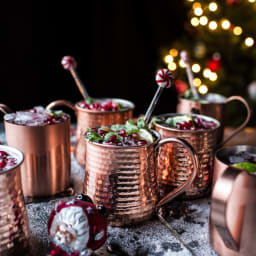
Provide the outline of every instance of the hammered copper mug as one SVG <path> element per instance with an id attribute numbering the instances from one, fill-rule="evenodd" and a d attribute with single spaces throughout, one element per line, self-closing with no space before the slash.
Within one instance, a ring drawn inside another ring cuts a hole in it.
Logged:
<path id="1" fill-rule="evenodd" d="M 101 111 L 86 109 L 79 106 L 78 102 L 75 104 L 65 100 L 58 100 L 51 103 L 45 108 L 49 110 L 58 106 L 65 106 L 71 108 L 75 113 L 77 118 L 76 139 L 76 146 L 75 155 L 78 162 L 81 166 L 85 167 L 86 143 L 82 137 L 84 133 L 89 127 L 93 127 L 107 125 L 111 125 L 115 123 L 124 124 L 127 120 L 132 118 L 133 114 L 133 110 L 135 107 L 133 103 L 127 100 L 121 99 L 105 99 L 98 99 L 101 100 L 113 100 L 118 102 L 127 107 L 118 111 L 113 112 L 109 111 Z"/>
<path id="2" fill-rule="evenodd" d="M 86 163 L 86 169 L 83 192 L 93 199 L 94 203 L 105 206 L 109 212 L 108 223 L 113 226 L 124 226 L 142 222 L 152 217 L 155 213 L 157 208 L 168 202 L 190 187 L 197 174 L 198 166 L 198 160 L 193 148 L 185 140 L 174 138 L 169 138 L 164 140 L 160 140 L 160 134 L 153 130 L 156 138 L 155 142 L 141 146 L 115 146 L 90 142 L 86 139 L 87 148 Z M 184 179 L 182 184 L 160 200 L 158 202 L 159 196 L 156 177 L 157 159 L 157 150 L 167 143 L 180 144 L 187 149 L 194 167 L 188 178 Z"/>
<path id="3" fill-rule="evenodd" d="M 229 155 L 233 155 L 242 151 L 249 152 L 256 156 L 256 146 L 251 146 L 239 145 L 218 150 L 215 158 L 214 179 L 215 185 L 212 194 L 212 201 L 210 217 L 210 241 L 213 248 L 220 256 L 252 256 L 256 255 L 256 245 L 255 241 L 256 227 L 256 173 L 249 173 L 248 171 L 233 167 L 229 165 L 227 160 Z"/>
<path id="4" fill-rule="evenodd" d="M 174 128 L 155 122 L 154 124 L 156 131 L 158 131 L 163 139 L 171 137 L 180 138 L 186 140 L 194 149 L 199 161 L 199 167 L 197 176 L 191 187 L 186 190 L 182 197 L 187 199 L 192 198 L 197 198 L 205 196 L 210 192 L 211 188 L 213 173 L 214 156 L 216 148 L 218 147 L 217 138 L 218 130 L 220 127 L 220 123 L 213 118 L 201 115 L 192 115 L 215 123 L 216 127 L 211 129 L 197 130 L 181 130 Z M 176 144 L 169 144 L 162 147 L 162 152 L 159 156 L 158 181 L 161 195 L 165 195 L 182 184 L 184 180 L 192 173 L 194 166 L 188 153 L 184 146 Z M 157 118 L 165 118 L 177 116 L 185 114 L 179 114 L 174 113 L 170 114 L 165 114 L 157 116 Z"/>
<path id="5" fill-rule="evenodd" d="M 22 189 L 21 180 L 21 173 L 20 171 L 23 160 L 23 153 L 20 151 L 12 147 L 0 145 L 0 150 L 8 153 L 17 159 L 17 163 L 9 169 L 0 172 L 0 203 L 1 207 L 0 214 L 0 256 L 8 256 L 25 255 L 28 250 L 29 229 L 26 211 Z"/>
<path id="6" fill-rule="evenodd" d="M 177 113 L 200 114 L 212 117 L 216 119 L 220 122 L 221 126 L 218 133 L 218 143 L 222 142 L 222 146 L 228 141 L 226 140 L 222 141 L 224 132 L 223 121 L 224 121 L 226 105 L 232 101 L 239 101 L 245 106 L 247 111 L 247 115 L 245 121 L 236 129 L 233 132 L 229 138 L 230 139 L 242 130 L 246 126 L 250 119 L 251 115 L 251 110 L 248 104 L 245 99 L 240 96 L 232 96 L 227 98 L 222 95 L 214 93 L 209 93 L 206 95 L 201 97 L 207 101 L 201 102 L 183 98 L 179 96 L 177 108 Z"/>
<path id="7" fill-rule="evenodd" d="M 48 197 L 66 191 L 70 186 L 71 163 L 70 148 L 70 118 L 60 123 L 42 126 L 29 126 L 12 123 L 5 120 L 4 122 L 6 141 L 9 146 L 15 147 L 24 152 L 25 158 L 24 163 L 21 167 L 21 173 L 23 192 L 26 197 Z M 6 114 L 12 112 L 6 105 L 0 103 L 0 110 Z"/>

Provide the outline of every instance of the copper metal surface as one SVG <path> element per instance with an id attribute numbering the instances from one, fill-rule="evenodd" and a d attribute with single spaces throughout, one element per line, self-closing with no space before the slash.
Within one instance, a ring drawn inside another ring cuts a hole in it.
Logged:
<path id="1" fill-rule="evenodd" d="M 256 243 L 253 241 L 256 233 L 256 200 L 255 196 L 256 190 L 256 175 L 248 173 L 247 171 L 232 167 L 229 167 L 226 160 L 228 156 L 242 151 L 246 151 L 251 153 L 256 154 L 256 146 L 250 146 L 240 145 L 238 146 L 229 147 L 219 150 L 216 154 L 214 172 L 214 179 L 215 185 L 212 194 L 212 204 L 210 218 L 210 240 L 213 248 L 220 256 L 254 256 L 256 251 Z"/>
<path id="2" fill-rule="evenodd" d="M 71 166 L 70 151 L 70 119 L 69 119 L 61 123 L 43 126 L 27 126 L 14 124 L 6 121 L 4 122 L 7 145 L 17 148 L 24 152 L 25 158 L 24 164 L 21 167 L 22 184 L 24 195 L 31 197 L 42 197 L 51 196 L 64 191 L 70 186 L 70 170 Z"/>
<path id="3" fill-rule="evenodd" d="M 179 102 L 177 106 L 177 113 L 187 113 L 200 114 L 212 117 L 216 119 L 220 122 L 221 126 L 219 130 L 218 137 L 218 143 L 220 143 L 221 142 L 223 137 L 224 127 L 222 126 L 225 115 L 225 112 L 226 104 L 230 102 L 235 100 L 239 101 L 245 106 L 247 111 L 247 115 L 245 121 L 227 138 L 222 142 L 222 146 L 223 145 L 238 133 L 246 126 L 250 119 L 251 115 L 251 110 L 248 104 L 245 99 L 244 99 L 240 96 L 232 96 L 228 98 L 225 98 L 224 96 L 216 94 L 212 94 L 210 95 L 215 95 L 220 97 L 223 98 L 223 102 L 217 103 L 203 103 L 196 101 L 191 100 L 182 98 L 180 96 L 179 101 Z"/>
<path id="4" fill-rule="evenodd" d="M 25 255 L 28 248 L 29 230 L 27 217 L 21 183 L 20 165 L 22 164 L 23 160 L 23 154 L 18 150 L 14 148 L 6 146 L 0 145 L 0 150 L 4 150 L 13 156 L 17 159 L 17 165 L 10 169 L 5 171 L 0 171 L 0 208 L 1 206 L 0 215 L 0 256 L 8 256 Z"/>
<path id="5" fill-rule="evenodd" d="M 156 149 L 169 142 L 177 142 L 187 147 L 196 166 L 197 162 L 193 149 L 185 141 L 172 138 L 159 142 L 161 136 L 155 131 L 157 139 L 154 143 L 142 146 L 130 147 L 111 146 L 102 144 L 92 143 L 85 139 L 87 146 L 86 165 L 86 169 L 83 192 L 92 198 L 95 203 L 99 205 L 104 205 L 108 210 L 110 214 L 108 218 L 108 223 L 113 226 L 121 226 L 135 224 L 146 220 L 152 217 L 155 213 L 155 208 L 161 206 L 181 193 L 190 186 L 196 176 L 197 168 L 195 167 L 193 172 L 187 178 L 180 187 L 172 191 L 158 203 L 159 198 L 156 178 Z"/>
<path id="6" fill-rule="evenodd" d="M 132 102 L 126 100 L 120 99 L 110 99 L 115 100 L 129 107 L 119 111 L 113 112 L 106 112 L 90 110 L 83 108 L 79 107 L 78 103 L 74 104 L 65 100 L 61 100 L 55 101 L 51 103 L 47 106 L 47 109 L 51 109 L 58 106 L 66 106 L 71 108 L 75 111 L 77 118 L 77 127 L 76 134 L 77 142 L 75 155 L 78 162 L 81 166 L 85 166 L 86 145 L 85 141 L 82 136 L 86 130 L 90 127 L 96 127 L 104 125 L 121 124 L 125 123 L 125 121 L 133 117 L 133 110 L 135 106 Z"/>
<path id="7" fill-rule="evenodd" d="M 193 147 L 199 160 L 199 167 L 197 176 L 191 187 L 185 191 L 183 198 L 195 198 L 207 195 L 210 190 L 213 172 L 214 151 L 217 144 L 217 135 L 220 124 L 217 120 L 201 115 L 196 116 L 213 121 L 217 123 L 217 127 L 209 130 L 193 130 L 195 131 L 180 130 L 164 126 L 157 123 L 155 125 L 156 130 L 158 131 L 163 139 L 172 137 L 184 139 Z M 159 155 L 158 180 L 161 195 L 164 196 L 170 191 L 180 186 L 191 174 L 194 167 L 191 157 L 186 149 L 180 144 L 173 143 L 163 146 Z M 164 116 L 167 117 L 177 116 L 179 114 L 167 114 L 158 116 L 160 118 Z"/>

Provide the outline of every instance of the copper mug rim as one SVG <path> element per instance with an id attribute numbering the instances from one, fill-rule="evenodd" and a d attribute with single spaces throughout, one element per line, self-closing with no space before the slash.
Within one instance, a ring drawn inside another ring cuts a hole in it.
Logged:
<path id="1" fill-rule="evenodd" d="M 0 171 L 0 175 L 5 174 L 8 172 L 10 172 L 14 170 L 22 164 L 24 160 L 24 156 L 23 152 L 18 149 L 14 147 L 12 147 L 5 145 L 0 145 L 0 150 L 5 150 L 6 152 L 11 154 L 12 155 L 13 153 L 16 158 L 17 156 L 17 161 L 18 161 L 15 165 L 11 167 L 6 170 L 2 171 Z"/>
<path id="2" fill-rule="evenodd" d="M 234 251 L 238 251 L 240 247 L 241 239 L 240 237 L 238 242 L 234 238 L 228 226 L 227 221 L 228 216 L 227 211 L 228 205 L 230 201 L 231 196 L 233 192 L 233 187 L 236 181 L 241 174 L 245 174 L 250 178 L 256 179 L 256 173 L 252 173 L 244 169 L 236 167 L 224 160 L 228 155 L 237 153 L 243 151 L 241 150 L 256 154 L 256 146 L 246 145 L 237 145 L 235 146 L 231 146 L 220 149 L 216 152 L 215 161 L 220 161 L 225 167 L 225 169 L 221 176 L 218 178 L 215 184 L 212 195 L 211 218 L 212 225 L 214 225 L 218 232 L 226 247 Z M 252 201 L 255 202 L 255 197 Z M 225 187 L 225 190 L 222 188 Z"/>
<path id="3" fill-rule="evenodd" d="M 170 127 L 165 126 L 160 124 L 156 122 L 154 122 L 154 124 L 155 126 L 166 130 L 175 131 L 183 133 L 203 133 L 209 131 L 213 131 L 219 128 L 220 126 L 220 122 L 217 120 L 211 117 L 205 115 L 197 114 L 191 114 L 173 113 L 167 113 L 165 114 L 158 115 L 155 117 L 167 117 L 180 116 L 184 115 L 195 116 L 203 118 L 207 120 L 212 121 L 217 124 L 217 126 L 213 128 L 209 129 L 197 130 L 181 130 L 176 128 Z"/>
<path id="4" fill-rule="evenodd" d="M 227 99 L 229 98 L 221 94 L 217 93 L 209 93 L 206 95 L 217 95 L 221 97 L 222 99 L 222 101 L 216 102 L 207 102 L 207 98 L 205 101 L 196 101 L 192 99 L 188 99 L 183 97 L 184 96 L 179 96 L 179 99 L 181 99 L 185 101 L 196 102 L 200 103 L 201 104 L 209 105 L 213 104 L 214 105 L 219 104 L 223 104 L 223 105 L 227 103 Z"/>
<path id="5" fill-rule="evenodd" d="M 154 150 L 152 152 L 153 154 L 157 153 L 157 150 L 163 145 L 169 143 L 179 143 L 186 147 L 189 152 L 191 155 L 192 160 L 194 167 L 192 172 L 188 179 L 182 184 L 178 187 L 172 191 L 170 192 L 157 202 L 155 208 L 158 209 L 175 198 L 186 190 L 194 181 L 197 175 L 199 168 L 199 160 L 197 155 L 193 147 L 185 140 L 181 138 L 171 138 L 161 139 L 161 136 L 159 132 L 153 130 L 149 130 L 152 131 L 157 138 L 155 141 L 149 144 L 144 145 L 140 146 L 122 146 L 108 145 L 102 144 L 95 142 L 91 142 L 86 138 L 84 138 L 87 142 L 92 144 L 96 146 L 107 148 L 117 148 L 115 149 L 124 148 L 128 149 L 135 148 L 146 148 L 150 146 L 155 145 L 156 146 Z"/>
<path id="6" fill-rule="evenodd" d="M 151 132 L 153 132 L 157 139 L 154 142 L 147 144 L 139 146 L 140 145 L 130 146 L 125 146 L 111 145 L 105 144 L 94 142 L 89 141 L 87 138 L 83 137 L 84 139 L 88 141 L 88 143 L 90 143 L 100 147 L 113 148 L 123 148 L 130 149 L 146 147 L 157 144 L 160 141 L 161 137 L 159 133 L 157 131 L 150 129 Z M 107 126 L 105 127 L 109 127 L 111 126 Z M 97 128 L 99 127 L 94 127 Z"/>
<path id="7" fill-rule="evenodd" d="M 65 106 L 71 108 L 75 113 L 77 110 L 79 111 L 94 114 L 110 114 L 124 112 L 128 110 L 132 110 L 135 108 L 135 104 L 132 102 L 128 100 L 119 98 L 97 98 L 95 99 L 104 100 L 116 100 L 124 103 L 128 106 L 124 108 L 117 111 L 111 112 L 113 111 L 104 111 L 94 110 L 83 108 L 78 105 L 79 103 L 80 102 L 84 100 L 81 100 L 75 103 L 73 103 L 67 100 L 62 100 L 64 99 L 54 101 L 48 104 L 46 107 L 47 110 L 50 110 L 55 107 L 60 106 Z"/>

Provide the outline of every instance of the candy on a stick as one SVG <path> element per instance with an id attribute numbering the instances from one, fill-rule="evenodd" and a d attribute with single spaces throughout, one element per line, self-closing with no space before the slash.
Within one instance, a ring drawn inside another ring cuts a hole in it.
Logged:
<path id="1" fill-rule="evenodd" d="M 77 86 L 78 86 L 79 90 L 82 95 L 84 99 L 88 98 L 89 96 L 86 89 L 79 76 L 78 75 L 77 70 L 76 72 L 77 63 L 73 57 L 69 56 L 64 56 L 62 59 L 61 63 L 64 69 L 69 70 L 74 79 Z"/>
<path id="2" fill-rule="evenodd" d="M 187 51 L 183 50 L 182 52 L 181 50 L 180 56 L 183 61 L 186 65 L 186 70 L 188 79 L 192 93 L 194 98 L 198 99 L 199 97 L 196 87 L 195 87 L 193 82 L 194 78 L 193 75 L 189 61 L 189 55 Z"/>
<path id="3" fill-rule="evenodd" d="M 156 75 L 156 81 L 158 85 L 158 88 L 147 111 L 145 116 L 144 119 L 146 123 L 149 123 L 150 118 L 155 107 L 164 88 L 170 88 L 173 82 L 173 77 L 172 72 L 166 69 L 162 69 L 158 71 Z"/>

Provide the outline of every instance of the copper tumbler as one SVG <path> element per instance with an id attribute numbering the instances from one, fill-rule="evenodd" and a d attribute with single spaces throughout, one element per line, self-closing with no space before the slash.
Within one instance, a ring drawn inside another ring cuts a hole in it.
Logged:
<path id="1" fill-rule="evenodd" d="M 256 146 L 242 146 L 238 146 L 228 147 L 220 150 L 216 153 L 214 173 L 215 179 L 215 185 L 212 194 L 212 201 L 210 217 L 210 241 L 213 248 L 220 256 L 252 256 L 256 255 L 256 244 L 254 240 L 256 232 L 256 173 L 249 173 L 248 171 L 230 166 L 226 160 L 228 156 L 243 151 L 249 152 L 256 156 Z"/>
<path id="2" fill-rule="evenodd" d="M 87 148 L 86 163 L 86 169 L 83 192 L 92 198 L 95 203 L 99 205 L 104 205 L 109 211 L 108 223 L 113 226 L 124 226 L 142 222 L 149 219 L 154 215 L 157 208 L 170 201 L 189 187 L 194 180 L 197 174 L 198 159 L 194 152 L 193 148 L 185 141 L 181 139 L 171 138 L 160 140 L 160 136 L 158 132 L 153 131 L 157 139 L 154 143 L 141 146 L 114 146 L 90 142 L 86 139 Z M 184 179 L 182 184 L 159 201 L 159 196 L 156 175 L 158 149 L 168 143 L 177 143 L 186 148 L 190 155 L 195 168 L 186 179 Z"/>
<path id="3" fill-rule="evenodd" d="M 247 111 L 247 115 L 245 120 L 238 128 L 234 130 L 229 139 L 233 137 L 242 130 L 246 126 L 250 119 L 251 115 L 251 110 L 248 104 L 245 99 L 240 96 L 232 96 L 227 98 L 222 95 L 213 93 L 208 93 L 205 97 L 205 102 L 194 101 L 189 99 L 185 99 L 180 96 L 177 107 L 177 113 L 200 114 L 212 117 L 216 119 L 220 122 L 221 126 L 218 133 L 218 143 L 221 143 L 223 137 L 224 130 L 223 123 L 225 115 L 225 109 L 228 102 L 235 101 L 239 101 L 245 106 Z M 222 142 L 223 145 L 227 142 L 226 140 Z"/>
<path id="4" fill-rule="evenodd" d="M 207 195 L 210 191 L 212 182 L 213 170 L 214 155 L 217 144 L 217 135 L 220 124 L 218 121 L 212 118 L 201 115 L 194 115 L 196 116 L 216 123 L 216 128 L 205 130 L 181 130 L 165 126 L 155 122 L 155 128 L 160 134 L 163 139 L 171 137 L 181 138 L 190 143 L 199 159 L 199 167 L 197 176 L 191 187 L 185 191 L 185 193 L 181 196 L 184 198 L 198 198 Z M 170 191 L 181 185 L 191 174 L 194 168 L 191 157 L 183 146 L 178 144 L 168 144 L 163 147 L 159 156 L 158 181 L 161 195 L 165 195 Z M 173 117 L 181 114 L 164 114 L 157 117 L 159 118 L 166 117 Z"/>
<path id="5" fill-rule="evenodd" d="M 24 195 L 30 197 L 48 197 L 65 191 L 70 185 L 71 160 L 70 151 L 70 118 L 69 118 L 61 123 L 60 123 L 43 126 L 30 126 L 20 125 L 6 121 L 4 121 L 6 140 L 7 144 L 17 148 L 24 152 L 25 158 L 24 163 L 21 167 L 22 186 Z M 6 107 L 0 109 L 6 113 Z"/>
<path id="6" fill-rule="evenodd" d="M 22 190 L 21 179 L 21 173 L 20 171 L 23 160 L 23 156 L 22 152 L 14 148 L 6 146 L 0 145 L 0 150 L 8 153 L 17 159 L 17 164 L 9 169 L 4 171 L 0 171 L 0 238 L 0 256 L 7 256 L 26 255 L 28 248 L 29 230 L 27 216 L 24 202 L 24 198 Z"/>
<path id="7" fill-rule="evenodd" d="M 76 150 L 75 152 L 76 158 L 79 164 L 84 167 L 85 165 L 86 145 L 85 141 L 82 137 L 84 133 L 89 127 L 93 127 L 107 125 L 111 125 L 115 123 L 124 124 L 127 120 L 132 118 L 133 114 L 133 110 L 135 107 L 133 103 L 129 101 L 122 99 L 109 99 L 98 99 L 101 100 L 113 100 L 118 102 L 128 107 L 115 112 L 105 111 L 107 112 L 86 109 L 79 106 L 78 102 L 75 104 L 65 100 L 58 100 L 51 103 L 45 108 L 50 109 L 60 106 L 66 106 L 72 109 L 75 113 L 77 118 L 76 141 L 77 141 L 76 146 Z"/>

